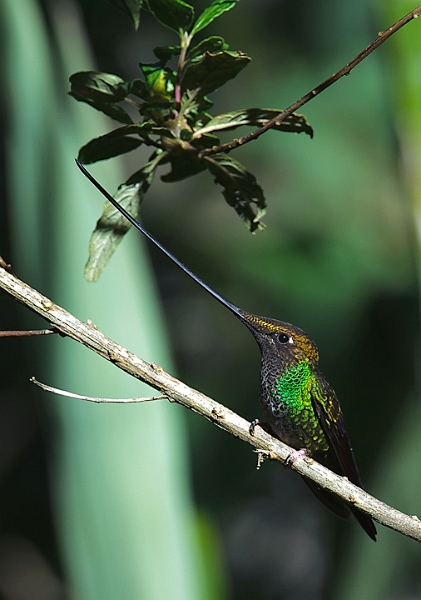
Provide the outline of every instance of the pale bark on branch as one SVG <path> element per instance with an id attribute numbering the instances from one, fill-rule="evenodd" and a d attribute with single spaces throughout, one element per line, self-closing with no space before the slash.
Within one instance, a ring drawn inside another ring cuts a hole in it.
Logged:
<path id="1" fill-rule="evenodd" d="M 260 428 L 256 428 L 253 437 L 249 432 L 250 423 L 229 409 L 171 376 L 160 367 L 146 362 L 104 335 L 91 323 L 83 322 L 17 278 L 8 270 L 0 266 L 0 287 L 17 300 L 42 317 L 61 333 L 84 345 L 129 374 L 148 384 L 166 397 L 172 402 L 176 402 L 196 412 L 226 431 L 253 446 L 261 458 L 269 458 L 285 464 L 294 450 L 271 436 Z M 418 517 L 406 515 L 378 500 L 350 482 L 346 478 L 339 476 L 306 456 L 296 459 L 290 467 L 300 474 L 311 479 L 320 486 L 329 490 L 370 516 L 379 523 L 421 542 L 421 522 Z M 150 397 L 138 401 L 151 401 Z"/>

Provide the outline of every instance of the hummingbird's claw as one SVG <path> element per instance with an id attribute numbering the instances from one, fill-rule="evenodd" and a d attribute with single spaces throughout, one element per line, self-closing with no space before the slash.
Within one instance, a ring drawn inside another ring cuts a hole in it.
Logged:
<path id="1" fill-rule="evenodd" d="M 285 462 L 285 466 L 292 466 L 297 459 L 303 456 L 307 456 L 307 451 L 305 448 L 301 448 L 303 449 L 296 450 L 289 455 Z"/>
<path id="2" fill-rule="evenodd" d="M 268 432 L 268 428 L 266 423 L 261 421 L 260 419 L 256 418 L 251 423 L 249 427 L 249 432 L 251 436 L 253 436 L 255 431 L 256 426 L 260 426 L 264 431 Z"/>

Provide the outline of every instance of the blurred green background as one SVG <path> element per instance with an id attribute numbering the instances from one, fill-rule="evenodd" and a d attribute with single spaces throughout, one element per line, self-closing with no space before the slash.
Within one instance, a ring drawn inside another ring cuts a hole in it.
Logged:
<path id="1" fill-rule="evenodd" d="M 93 406 L 40 393 L 27 381 L 31 375 L 76 393 L 122 397 L 150 395 L 150 391 L 67 339 L 3 340 L 0 346 L 0 597 L 7 599 L 131 600 L 196 599 L 420 599 L 421 552 L 417 543 L 379 526 L 378 543 L 372 543 L 354 522 L 342 523 L 320 505 L 297 476 L 269 462 L 256 472 L 256 458 L 250 448 L 179 407 L 162 402 L 136 406 Z M 340 398 L 356 457 L 368 491 L 408 514 L 421 514 L 421 425 L 419 385 L 419 281 L 421 186 L 421 24 L 413 21 L 342 80 L 302 109 L 316 132 L 314 139 L 271 132 L 233 154 L 254 172 L 268 199 L 267 229 L 252 236 L 228 208 L 208 173 L 173 185 L 156 180 L 143 206 L 142 220 L 157 237 L 202 278 L 236 304 L 252 312 L 292 322 L 306 330 L 319 346 L 322 368 Z M 21 278 L 146 359 L 163 365 L 183 380 L 252 420 L 261 414 L 258 403 L 259 353 L 254 341 L 242 325 L 133 232 L 124 241 L 98 284 L 87 284 L 83 278 L 89 235 L 102 209 L 102 201 L 72 163 L 80 145 L 114 127 L 112 121 L 67 96 L 69 75 L 92 68 L 133 78 L 139 75 L 138 62 L 153 61 L 152 47 L 176 42 L 174 36 L 145 14 L 136 34 L 126 16 L 104 0 L 0 0 L 1 130 L 0 252 Z M 232 49 L 245 50 L 254 60 L 232 83 L 213 95 L 216 113 L 253 106 L 284 108 L 346 63 L 384 29 L 415 6 L 403 1 L 303 2 L 244 2 L 212 24 L 210 33 L 224 36 Z M 142 151 L 92 167 L 92 171 L 111 192 L 146 159 Z M 3 294 L 0 298 L 0 328 L 5 329 L 45 325 Z M 207 2 L 191 2 L 199 11 Z"/>

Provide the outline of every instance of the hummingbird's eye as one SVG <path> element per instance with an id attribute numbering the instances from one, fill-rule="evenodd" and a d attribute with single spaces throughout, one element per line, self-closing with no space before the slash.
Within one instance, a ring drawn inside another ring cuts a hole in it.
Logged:
<path id="1" fill-rule="evenodd" d="M 291 338 L 287 334 L 283 333 L 281 333 L 278 335 L 278 339 L 280 343 L 285 344 L 289 342 Z"/>

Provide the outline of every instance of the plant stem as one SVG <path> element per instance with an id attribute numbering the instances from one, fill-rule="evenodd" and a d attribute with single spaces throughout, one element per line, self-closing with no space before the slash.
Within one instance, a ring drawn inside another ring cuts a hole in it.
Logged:
<path id="1" fill-rule="evenodd" d="M 181 48 L 178 62 L 176 74 L 174 95 L 175 103 L 175 116 L 177 117 L 179 113 L 181 104 L 181 79 L 182 75 L 185 65 L 185 60 L 188 49 L 192 38 L 187 32 L 183 32 L 181 37 L 180 44 Z"/>

